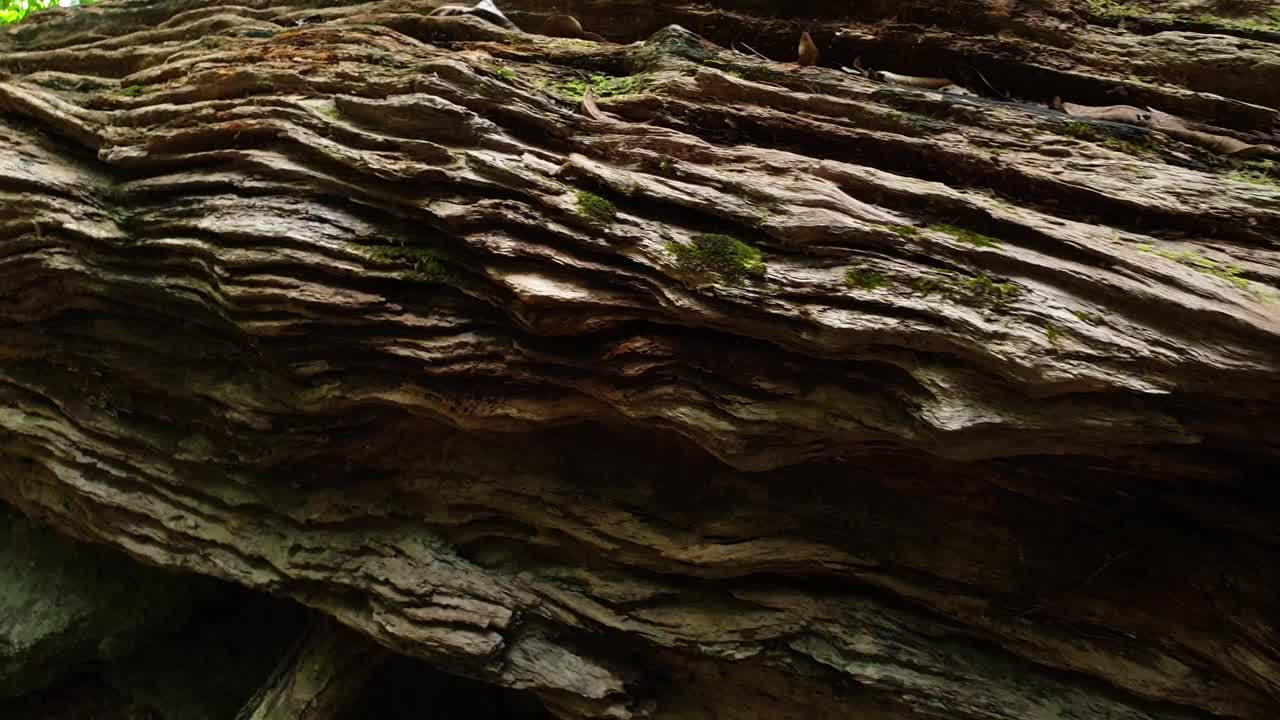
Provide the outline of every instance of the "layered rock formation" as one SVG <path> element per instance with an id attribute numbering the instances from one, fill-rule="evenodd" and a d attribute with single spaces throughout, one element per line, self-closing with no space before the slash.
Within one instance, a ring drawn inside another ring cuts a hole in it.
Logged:
<path id="1" fill-rule="evenodd" d="M 1152 108 L 1252 146 L 1277 144 L 1280 47 L 1264 16 L 1197 6 L 1152 19 L 1136 4 L 1065 2 L 758 3 L 592 2 L 568 8 L 607 44 L 511 31 L 472 17 L 428 17 L 430 2 L 240 4 L 108 0 L 89 9 L 44 12 L 0 36 L 0 499 L 75 538 L 114 546 L 144 563 L 209 576 L 307 606 L 315 616 L 290 650 L 268 659 L 240 717 L 336 717 L 360 703 L 409 657 L 462 679 L 516 692 L 506 716 L 534 716 L 531 701 L 560 718 L 1272 719 L 1280 708 L 1277 458 L 1280 454 L 1280 182 L 1267 156 L 1229 157 L 1154 126 L 1067 115 L 1051 102 Z M 955 81 L 969 96 L 904 86 L 847 73 L 856 66 Z M 531 0 L 502 6 L 522 29 L 567 8 Z M 816 67 L 793 65 L 799 31 L 808 30 L 822 53 Z"/>

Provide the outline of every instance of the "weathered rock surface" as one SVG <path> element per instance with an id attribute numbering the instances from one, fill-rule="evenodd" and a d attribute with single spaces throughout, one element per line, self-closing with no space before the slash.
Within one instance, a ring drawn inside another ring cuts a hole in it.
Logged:
<path id="1" fill-rule="evenodd" d="M 121 660 L 134 652 L 140 642 L 175 629 L 187 620 L 200 594 L 208 590 L 210 583 L 138 565 L 114 550 L 81 545 L 0 507 L 0 700 L 41 688 L 62 673 L 88 662 Z"/>
<path id="2" fill-rule="evenodd" d="M 1148 106 L 1256 143 L 1277 143 L 1280 46 L 1268 33 L 1222 24 L 1132 26 L 1083 2 L 826 3 L 762 10 L 760 3 L 597 2 L 573 7 L 585 27 L 621 45 L 545 38 L 462 18 L 427 18 L 428 2 L 236 4 L 110 0 L 75 13 L 49 13 L 0 37 L 0 479 L 0 498 L 76 537 L 112 544 L 147 562 L 218 577 L 305 603 L 393 650 L 458 675 L 533 694 L 560 718 L 1273 719 L 1280 710 L 1278 475 L 1280 451 L 1280 193 L 1273 165 L 1234 161 L 1150 128 L 1064 115 L 1048 103 Z M 875 82 L 840 71 L 858 58 L 870 68 L 951 79 L 981 94 L 971 98 Z M 790 66 L 801 23 L 822 49 L 822 67 Z M 563 7 L 531 0 L 503 6 L 522 28 Z M 576 112 L 587 85 L 599 95 L 600 120 Z"/>

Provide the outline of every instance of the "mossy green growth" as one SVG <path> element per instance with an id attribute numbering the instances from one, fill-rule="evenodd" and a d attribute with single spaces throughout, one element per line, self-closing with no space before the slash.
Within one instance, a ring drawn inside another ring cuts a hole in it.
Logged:
<path id="1" fill-rule="evenodd" d="M 1022 288 L 1013 283 L 1000 281 L 986 274 L 980 274 L 970 277 L 963 277 L 953 273 L 944 272 L 915 278 L 910 284 L 913 290 L 927 297 L 937 293 L 954 302 L 976 307 L 991 308 L 1002 308 L 1022 295 Z"/>
<path id="2" fill-rule="evenodd" d="M 1202 15 L 1194 19 L 1201 23 L 1237 29 L 1280 32 L 1280 8 L 1273 8 L 1264 16 L 1237 18 L 1224 18 L 1211 15 Z"/>
<path id="3" fill-rule="evenodd" d="M 1073 122 L 1067 124 L 1062 131 L 1065 135 L 1096 143 L 1113 150 L 1136 156 L 1150 155 L 1156 150 L 1148 139 L 1141 142 L 1121 139 L 1104 130 L 1082 122 Z"/>
<path id="4" fill-rule="evenodd" d="M 765 265 L 759 250 L 731 236 L 719 234 L 696 235 L 688 244 L 669 242 L 666 248 L 676 259 L 681 271 L 697 277 L 717 277 L 729 284 L 735 285 L 740 284 L 750 277 L 759 277 L 765 274 Z"/>
<path id="5" fill-rule="evenodd" d="M 577 102 L 582 100 L 588 87 L 591 88 L 597 97 L 606 97 L 641 93 L 650 80 L 645 74 L 638 75 L 615 77 L 598 74 L 593 74 L 586 77 L 546 83 L 544 87 L 549 91 L 564 98 Z"/>
<path id="6" fill-rule="evenodd" d="M 139 85 L 132 85 L 120 89 L 115 92 L 117 94 L 129 97 L 138 97 L 145 94 L 150 91 L 146 87 Z"/>
<path id="7" fill-rule="evenodd" d="M 1089 0 L 1090 8 L 1094 14 L 1104 18 L 1117 19 L 1142 17 L 1148 14 L 1146 10 L 1139 6 L 1117 0 Z"/>
<path id="8" fill-rule="evenodd" d="M 576 196 L 578 209 L 581 214 L 589 218 L 605 223 L 613 222 L 616 218 L 617 212 L 613 203 L 595 194 L 585 191 L 577 191 Z"/>
<path id="9" fill-rule="evenodd" d="M 1280 179 L 1277 179 L 1277 169 L 1274 161 L 1264 160 L 1260 161 L 1248 161 L 1245 168 L 1229 173 L 1228 177 L 1239 181 L 1257 185 L 1280 187 Z"/>
<path id="10" fill-rule="evenodd" d="M 379 262 L 399 264 L 407 266 L 402 278 L 422 282 L 459 286 L 463 284 L 463 278 L 450 268 L 437 252 L 424 248 L 376 246 L 365 249 L 366 256 Z"/>
<path id="11" fill-rule="evenodd" d="M 1102 139 L 1106 135 L 1086 123 L 1080 122 L 1071 122 L 1064 127 L 1063 133 L 1072 137 L 1093 141 L 1097 141 Z"/>
<path id="12" fill-rule="evenodd" d="M 495 76 L 508 81 L 514 81 L 518 76 L 515 70 L 504 66 L 496 69 L 494 71 Z"/>
<path id="13" fill-rule="evenodd" d="M 990 306 L 999 306 L 1004 305 L 1016 299 L 1022 292 L 1021 288 L 1015 284 L 1007 282 L 1000 282 L 985 274 L 980 274 L 962 282 L 960 286 L 962 291 L 962 301 L 967 301 L 971 304 Z"/>
<path id="14" fill-rule="evenodd" d="M 1191 251 L 1178 252 L 1158 249 L 1148 244 L 1143 244 L 1138 246 L 1139 251 L 1150 253 L 1181 264 L 1199 272 L 1213 276 L 1223 280 L 1242 290 L 1249 289 L 1251 283 L 1246 279 L 1238 275 L 1244 270 L 1238 266 L 1224 264 Z"/>
<path id="15" fill-rule="evenodd" d="M 1103 325 L 1103 319 L 1100 315 L 1083 311 L 1072 311 L 1072 314 L 1081 321 L 1091 325 Z"/>
<path id="16" fill-rule="evenodd" d="M 932 224 L 927 228 L 931 230 L 945 233 L 953 236 L 962 241 L 977 247 L 990 248 L 994 248 L 1000 245 L 999 241 L 989 236 L 956 226 L 945 224 Z"/>
<path id="17" fill-rule="evenodd" d="M 914 238 L 920 235 L 921 231 L 920 228 L 908 225 L 893 224 L 885 226 L 887 229 L 903 238 Z"/>
<path id="18" fill-rule="evenodd" d="M 1059 344 L 1063 336 L 1062 330 L 1052 323 L 1047 323 L 1045 327 L 1046 336 L 1050 344 L 1056 346 Z"/>
<path id="19" fill-rule="evenodd" d="M 845 286 L 851 289 L 874 290 L 885 287 L 890 283 L 887 276 L 880 272 L 864 268 L 847 270 L 844 279 Z"/>

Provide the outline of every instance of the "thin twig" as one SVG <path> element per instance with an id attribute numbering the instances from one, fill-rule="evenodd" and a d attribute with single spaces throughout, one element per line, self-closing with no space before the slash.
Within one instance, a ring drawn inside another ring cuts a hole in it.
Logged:
<path id="1" fill-rule="evenodd" d="M 771 60 L 757 51 L 745 42 L 740 43 L 746 48 L 753 54 L 761 59 L 767 61 Z"/>

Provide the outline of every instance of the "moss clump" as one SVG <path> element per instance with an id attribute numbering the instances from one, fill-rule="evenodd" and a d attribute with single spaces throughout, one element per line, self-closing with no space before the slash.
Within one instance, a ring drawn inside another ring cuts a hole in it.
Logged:
<path id="1" fill-rule="evenodd" d="M 980 306 L 1002 306 L 1014 300 L 1021 295 L 1022 291 L 1020 287 L 1013 283 L 997 281 L 989 275 L 981 274 L 965 280 L 960 285 L 961 292 L 958 301 Z"/>
<path id="2" fill-rule="evenodd" d="M 874 290 L 887 286 L 890 282 L 888 277 L 880 272 L 863 268 L 847 270 L 844 279 L 845 286 L 851 289 Z"/>
<path id="3" fill-rule="evenodd" d="M 1199 272 L 1213 276 L 1225 281 L 1242 290 L 1250 288 L 1250 281 L 1238 275 L 1244 270 L 1238 266 L 1224 264 L 1191 251 L 1178 252 L 1158 249 L 1147 244 L 1137 246 L 1140 251 L 1153 254 L 1189 267 Z"/>
<path id="4" fill-rule="evenodd" d="M 595 194 L 585 191 L 578 191 L 576 195 L 578 209 L 581 214 L 594 220 L 605 223 L 611 223 L 616 219 L 617 211 L 613 203 Z"/>
<path id="5" fill-rule="evenodd" d="M 1264 172 L 1250 171 L 1241 170 L 1230 173 L 1229 177 L 1238 181 L 1257 185 L 1275 187 L 1280 187 L 1280 180 Z"/>
<path id="6" fill-rule="evenodd" d="M 513 81 L 518 77 L 517 73 L 513 69 L 506 67 L 499 67 L 493 71 L 495 76 L 504 80 Z"/>
<path id="7" fill-rule="evenodd" d="M 962 277 L 956 273 L 942 273 L 920 276 L 911 281 L 910 286 L 914 291 L 927 297 L 936 293 L 953 302 L 981 308 L 1002 308 L 1018 298 L 1022 293 L 1022 288 L 1012 282 L 1003 282 L 985 274 L 980 274 L 970 277 Z"/>
<path id="8" fill-rule="evenodd" d="M 547 83 L 544 87 L 549 91 L 564 98 L 577 102 L 582 100 L 588 87 L 591 88 L 597 97 L 607 97 L 640 93 L 649 84 L 649 78 L 644 74 L 620 77 L 593 74 L 584 78 L 578 78 Z"/>
<path id="9" fill-rule="evenodd" d="M 421 282 L 459 286 L 463 284 L 463 278 L 449 267 L 439 254 L 429 249 L 410 247 L 381 247 L 365 248 L 365 253 L 369 258 L 379 262 L 401 265 L 406 267 L 403 278 Z"/>
<path id="10" fill-rule="evenodd" d="M 762 277 L 765 273 L 765 266 L 760 252 L 750 245 L 730 236 L 718 234 L 706 234 L 693 237 L 689 244 L 671 242 L 665 247 L 676 259 L 681 271 L 696 277 L 717 277 L 729 284 L 739 285 L 749 277 Z"/>
<path id="11" fill-rule="evenodd" d="M 1268 11 L 1265 16 L 1261 16 L 1237 18 L 1224 18 L 1211 15 L 1202 15 L 1195 18 L 1197 22 L 1210 25 L 1216 25 L 1235 29 L 1280 32 L 1280 7 Z"/>
<path id="12" fill-rule="evenodd" d="M 1110 137 L 1102 141 L 1103 146 L 1117 151 L 1136 156 L 1152 155 L 1155 151 L 1154 146 L 1148 141 L 1138 142 L 1132 141 L 1128 141 L 1113 137 Z"/>
<path id="13" fill-rule="evenodd" d="M 1139 6 L 1115 0 L 1089 0 L 1090 8 L 1094 14 L 1100 17 L 1111 19 L 1139 18 L 1149 15 L 1149 11 Z"/>
<path id="14" fill-rule="evenodd" d="M 1280 187 L 1280 180 L 1276 178 L 1278 171 L 1274 162 L 1269 160 L 1250 161 L 1245 164 L 1245 168 L 1230 173 L 1228 177 L 1239 181 L 1263 186 Z"/>
<path id="15" fill-rule="evenodd" d="M 1082 311 L 1072 311 L 1073 316 L 1085 323 L 1092 325 L 1103 325 L 1103 319 L 1101 315 Z"/>
<path id="16" fill-rule="evenodd" d="M 885 226 L 887 229 L 903 238 L 914 238 L 920 235 L 921 230 L 917 227 L 906 225 L 893 224 Z"/>
<path id="17" fill-rule="evenodd" d="M 138 97 L 145 94 L 150 91 L 146 87 L 139 85 L 133 85 L 124 87 L 116 91 L 117 94 L 129 97 Z"/>
<path id="18" fill-rule="evenodd" d="M 962 241 L 978 247 L 989 248 L 994 248 L 1000 245 L 999 241 L 986 235 L 955 226 L 944 224 L 931 224 L 928 229 L 935 231 L 942 232 L 955 237 Z"/>
<path id="19" fill-rule="evenodd" d="M 1117 137 L 1105 130 L 1080 122 L 1067 123 L 1063 130 L 1063 134 L 1083 140 L 1096 143 L 1113 150 L 1136 156 L 1150 155 L 1156 150 L 1148 138 L 1141 141 L 1125 140 Z"/>
<path id="20" fill-rule="evenodd" d="M 1049 322 L 1045 327 L 1045 333 L 1048 340 L 1051 345 L 1056 346 L 1061 342 L 1064 333 L 1055 325 Z"/>
<path id="21" fill-rule="evenodd" d="M 1063 134 L 1080 139 L 1092 141 L 1099 141 L 1105 138 L 1106 134 L 1085 123 L 1079 122 L 1071 122 L 1066 125 L 1063 130 Z"/>

